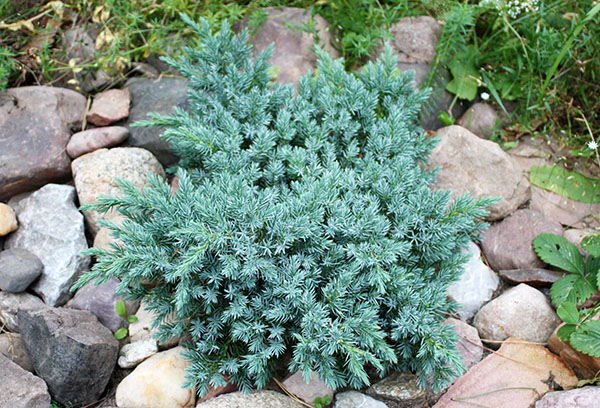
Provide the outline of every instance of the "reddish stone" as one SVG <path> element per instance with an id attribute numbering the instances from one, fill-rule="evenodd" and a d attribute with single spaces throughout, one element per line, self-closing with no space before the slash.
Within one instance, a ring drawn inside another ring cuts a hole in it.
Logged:
<path id="1" fill-rule="evenodd" d="M 90 110 L 87 114 L 86 119 L 91 123 L 100 126 L 105 126 L 113 123 L 128 117 L 131 100 L 131 96 L 128 89 L 112 89 L 103 92 L 95 96 L 95 97 Z"/>
<path id="2" fill-rule="evenodd" d="M 528 343 L 518 339 L 512 338 L 503 344 L 498 353 L 492 354 L 470 369 L 468 373 L 458 380 L 438 402 L 433 408 L 463 408 L 467 406 L 478 406 L 512 408 L 528 408 L 544 394 L 559 387 L 566 389 L 574 388 L 577 383 L 577 378 L 571 370 L 565 365 L 563 361 L 544 347 Z"/>
<path id="3" fill-rule="evenodd" d="M 20 193 L 36 189 L 48 183 L 67 181 L 70 177 L 70 159 L 66 153 L 66 146 L 71 135 L 71 129 L 80 127 L 84 115 L 86 100 L 81 94 L 71 90 L 41 86 L 32 86 L 10 89 L 0 93 L 0 166 L 0 200 L 5 200 Z"/>
<path id="4" fill-rule="evenodd" d="M 227 379 L 227 384 L 223 386 L 215 387 L 210 387 L 206 394 L 201 398 L 197 399 L 197 404 L 201 403 L 218 396 L 219 395 L 236 391 L 238 390 L 237 385 L 230 383 Z"/>
<path id="5" fill-rule="evenodd" d="M 129 130 L 127 128 L 118 126 L 111 126 L 109 127 L 104 127 L 91 129 L 76 133 L 71 138 L 66 148 L 69 156 L 74 159 L 84 154 L 103 148 L 111 147 L 119 144 L 126 140 L 129 134 Z"/>
<path id="6" fill-rule="evenodd" d="M 563 324 L 556 329 L 551 336 L 548 342 L 548 346 L 551 351 L 560 356 L 567 366 L 569 366 L 580 378 L 593 378 L 600 369 L 600 358 L 596 358 L 579 352 L 572 348 L 568 342 L 561 341 L 557 336 L 557 330 L 565 324 Z"/>

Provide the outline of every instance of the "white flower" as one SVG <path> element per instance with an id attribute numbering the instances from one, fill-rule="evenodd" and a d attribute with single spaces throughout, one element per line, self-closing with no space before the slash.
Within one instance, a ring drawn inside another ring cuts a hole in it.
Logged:
<path id="1" fill-rule="evenodd" d="M 483 91 L 480 95 L 481 99 L 485 101 L 487 101 L 489 99 L 490 95 L 488 93 L 484 92 Z"/>
<path id="2" fill-rule="evenodd" d="M 595 140 L 591 140 L 593 141 L 588 142 L 588 148 L 592 150 L 596 150 L 598 149 L 598 145 L 596 141 Z"/>

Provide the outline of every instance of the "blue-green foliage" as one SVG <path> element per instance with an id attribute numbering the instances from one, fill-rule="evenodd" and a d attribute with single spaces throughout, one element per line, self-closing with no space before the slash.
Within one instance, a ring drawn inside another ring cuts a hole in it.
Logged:
<path id="1" fill-rule="evenodd" d="M 303 77 L 294 96 L 293 87 L 271 84 L 267 73 L 269 50 L 252 61 L 246 35 L 232 36 L 227 25 L 213 37 L 207 23 L 190 23 L 202 38 L 202 49 L 187 49 L 185 59 L 168 61 L 189 79 L 189 110 L 178 110 L 170 117 L 155 116 L 144 124 L 165 126 L 164 136 L 180 157 L 178 191 L 173 195 L 165 181 L 152 178 L 152 187 L 140 192 L 124 181 L 124 197 L 100 199 L 98 204 L 87 207 L 103 211 L 115 208 L 127 217 L 121 226 L 107 224 L 122 244 L 112 244 L 111 251 L 91 250 L 99 262 L 77 285 L 94 278 L 120 277 L 120 290 L 157 312 L 160 340 L 182 335 L 188 339 L 189 385 L 195 385 L 200 395 L 229 378 L 245 390 L 266 385 L 284 361 L 290 370 L 316 371 L 331 387 L 361 387 L 370 382 L 365 367 L 371 366 L 382 372 L 409 369 L 418 372 L 423 383 L 430 375 L 438 386 L 462 369 L 452 329 L 439 323 L 457 307 L 446 298 L 446 287 L 458 278 L 465 260 L 458 251 L 486 225 L 479 221 L 491 201 L 462 197 L 449 204 L 449 192 L 429 190 L 435 175 L 423 166 L 435 143 L 415 125 L 420 105 L 427 99 L 427 92 L 411 90 L 409 75 L 399 73 L 389 50 L 377 64 L 368 64 L 359 75 L 345 73 L 342 61 L 333 61 L 321 50 L 317 74 Z"/>

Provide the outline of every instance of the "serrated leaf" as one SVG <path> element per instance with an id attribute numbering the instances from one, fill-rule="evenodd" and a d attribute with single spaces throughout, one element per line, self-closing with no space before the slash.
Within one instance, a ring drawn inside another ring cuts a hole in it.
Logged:
<path id="1" fill-rule="evenodd" d="M 114 337 L 118 340 L 124 339 L 127 335 L 128 334 L 128 330 L 125 328 L 120 328 L 114 333 Z"/>
<path id="2" fill-rule="evenodd" d="M 579 173 L 568 171 L 557 165 L 552 167 L 548 166 L 532 166 L 530 172 L 530 183 L 544 189 L 569 198 L 576 201 L 587 203 L 600 203 L 600 180 L 589 178 Z"/>
<path id="3" fill-rule="evenodd" d="M 125 304 L 123 300 L 118 300 L 115 305 L 115 310 L 118 316 L 125 317 L 126 313 L 126 309 Z"/>
<path id="4" fill-rule="evenodd" d="M 560 318 L 567 324 L 576 325 L 579 321 L 580 318 L 579 313 L 575 304 L 567 301 L 559 305 L 557 309 L 557 313 Z"/>
<path id="5" fill-rule="evenodd" d="M 600 290 L 600 257 L 589 256 L 586 263 L 585 268 L 585 276 L 592 280 L 597 284 L 596 288 Z"/>
<path id="6" fill-rule="evenodd" d="M 551 296 L 553 302 L 557 307 L 568 301 L 577 305 L 581 304 L 591 296 L 595 291 L 595 286 L 588 279 L 576 274 L 569 274 L 557 280 L 551 287 Z"/>
<path id="7" fill-rule="evenodd" d="M 560 340 L 564 342 L 569 341 L 571 335 L 576 329 L 576 325 L 572 324 L 565 324 L 564 326 L 560 327 L 558 331 L 557 332 L 557 336 Z"/>
<path id="8" fill-rule="evenodd" d="M 561 236 L 553 234 L 540 234 L 532 242 L 533 248 L 540 259 L 546 263 L 572 273 L 576 273 L 580 275 L 584 275 L 584 261 L 582 256 L 576 246 L 571 243 L 565 238 Z"/>
<path id="9" fill-rule="evenodd" d="M 138 321 L 138 320 L 137 316 L 133 315 L 130 315 L 127 319 L 129 323 L 133 323 L 137 321 Z"/>
<path id="10" fill-rule="evenodd" d="M 600 258 L 600 234 L 596 235 L 585 237 L 581 242 L 582 248 L 595 257 Z"/>
<path id="11" fill-rule="evenodd" d="M 596 320 L 589 320 L 579 327 L 579 329 L 572 334 L 570 338 L 570 345 L 576 350 L 582 353 L 590 355 L 594 357 L 600 357 L 600 321 Z"/>

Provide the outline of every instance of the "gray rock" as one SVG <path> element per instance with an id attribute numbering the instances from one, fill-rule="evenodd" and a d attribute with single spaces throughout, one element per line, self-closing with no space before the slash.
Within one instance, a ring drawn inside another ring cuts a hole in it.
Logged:
<path id="1" fill-rule="evenodd" d="M 0 291 L 0 327 L 3 327 L 9 331 L 18 333 L 19 329 L 17 313 L 20 309 L 29 310 L 35 310 L 47 307 L 41 299 L 35 296 L 25 292 L 21 293 L 13 293 Z"/>
<path id="2" fill-rule="evenodd" d="M 0 354 L 0 378 L 2 378 L 2 387 L 0 387 L 0 407 L 7 408 L 49 408 L 51 403 L 51 398 L 46 385 L 42 379 L 23 369 L 18 365 Z"/>
<path id="3" fill-rule="evenodd" d="M 86 102 L 84 96 L 71 90 L 41 86 L 32 86 L 10 89 L 0 92 L 0 163 L 0 200 L 4 200 L 20 193 L 33 190 L 51 182 L 60 182 L 70 179 L 70 160 L 65 150 L 73 128 L 80 128 L 84 113 Z"/>
<path id="4" fill-rule="evenodd" d="M 387 408 L 388 406 L 384 403 L 364 394 L 360 393 L 356 391 L 347 391 L 340 393 L 336 394 L 335 408 Z"/>
<path id="5" fill-rule="evenodd" d="M 117 359 L 119 344 L 110 331 L 98 322 L 95 316 L 88 312 L 63 308 L 47 308 L 35 311 L 20 310 L 18 316 L 22 337 L 37 373 L 47 384 L 54 399 L 63 404 L 84 405 L 97 401 L 107 385 Z"/>
<path id="6" fill-rule="evenodd" d="M 30 284 L 42 273 L 43 268 L 43 264 L 37 256 L 26 250 L 18 248 L 14 248 L 0 252 L 0 289 L 5 291 L 18 293 L 25 291 Z"/>
<path id="7" fill-rule="evenodd" d="M 533 287 L 550 287 L 552 284 L 565 275 L 565 273 L 561 272 L 543 269 L 516 269 L 512 270 L 500 270 L 498 273 L 502 280 L 512 285 L 516 285 L 523 283 Z"/>
<path id="8" fill-rule="evenodd" d="M 499 283 L 499 279 L 493 271 L 482 262 L 481 257 L 481 252 L 478 246 L 470 242 L 467 248 L 461 252 L 471 254 L 470 260 L 464 265 L 464 271 L 459 280 L 453 283 L 447 290 L 448 296 L 463 307 L 457 311 L 459 316 L 462 320 L 467 320 L 474 316 L 481 306 L 491 299 L 494 292 L 498 287 Z"/>
<path id="9" fill-rule="evenodd" d="M 269 390 L 260 390 L 248 393 L 236 392 L 221 395 L 208 401 L 197 404 L 195 408 L 283 408 L 302 408 L 303 406 L 285 395 Z"/>
<path id="10" fill-rule="evenodd" d="M 548 393 L 535 403 L 535 408 L 598 408 L 600 401 L 600 387 L 594 386 L 586 386 L 586 387 L 574 389 L 566 391 L 557 391 Z"/>
<path id="11" fill-rule="evenodd" d="M 317 56 L 311 51 L 316 42 L 313 36 L 294 27 L 300 27 L 306 24 L 314 23 L 320 41 L 319 45 L 334 58 L 339 57 L 339 52 L 331 46 L 332 35 L 327 21 L 318 15 L 311 16 L 310 11 L 300 8 L 286 7 L 280 8 L 268 7 L 261 10 L 267 14 L 266 19 L 261 26 L 253 30 L 250 40 L 253 46 L 253 51 L 257 53 L 267 48 L 273 42 L 275 46 L 272 56 L 268 62 L 276 67 L 278 72 L 276 81 L 285 84 L 297 84 L 300 78 L 310 70 L 314 71 L 317 66 Z M 238 30 L 248 25 L 248 20 L 247 17 L 234 26 Z"/>
<path id="12" fill-rule="evenodd" d="M 397 408 L 408 408 L 424 406 L 426 402 L 426 392 L 420 388 L 417 382 L 417 377 L 413 374 L 409 372 L 395 372 L 368 388 L 366 393 L 377 399 L 388 400 L 394 401 Z"/>
<path id="13" fill-rule="evenodd" d="M 5 244 L 6 248 L 23 248 L 35 254 L 44 264 L 44 268 L 40 278 L 30 287 L 50 306 L 59 306 L 65 303 L 72 295 L 70 289 L 79 277 L 89 267 L 90 258 L 80 253 L 88 248 L 84 230 L 84 224 L 83 217 L 74 204 L 75 194 L 74 187 L 66 185 L 48 184 L 37 191 L 24 197 L 12 199 L 9 203 L 16 211 L 21 227 L 9 237 Z"/>
<path id="14" fill-rule="evenodd" d="M 2 333 L 0 336 L 0 354 L 1 354 L 18 365 L 25 370 L 30 372 L 34 372 L 34 368 L 33 363 L 30 358 L 20 334 L 16 333 Z"/>
<path id="15" fill-rule="evenodd" d="M 79 201 L 81 205 L 96 202 L 98 196 L 122 196 L 122 191 L 117 182 L 117 177 L 130 182 L 139 190 L 149 186 L 148 179 L 149 173 L 165 178 L 164 170 L 154 155 L 145 149 L 128 147 L 120 147 L 109 149 L 100 149 L 76 158 L 72 164 L 72 171 Z M 114 211 L 102 214 L 88 209 L 84 213 L 90 232 L 95 236 L 100 227 L 96 222 L 102 218 L 119 224 L 123 216 Z"/>
<path id="16" fill-rule="evenodd" d="M 125 88 L 129 90 L 131 95 L 131 105 L 128 119 L 124 125 L 130 130 L 130 136 L 126 143 L 126 145 L 143 148 L 152 152 L 164 167 L 175 164 L 178 160 L 171 150 L 168 143 L 160 137 L 165 128 L 157 127 L 130 127 L 133 123 L 148 119 L 148 113 L 154 113 L 166 115 L 172 114 L 174 107 L 186 108 L 188 95 L 187 80 L 179 78 L 171 78 L 165 77 L 157 80 L 142 78 L 132 78 L 126 82 Z"/>
<path id="17" fill-rule="evenodd" d="M 95 315 L 102 324 L 108 328 L 114 333 L 119 329 L 127 327 L 127 321 L 116 313 L 115 307 L 118 300 L 125 300 L 115 294 L 119 281 L 114 278 L 109 278 L 106 282 L 96 285 L 96 281 L 90 281 L 77 291 L 70 305 L 71 308 L 88 311 Z M 136 302 L 125 301 L 127 316 L 135 314 L 140 304 Z"/>
<path id="18" fill-rule="evenodd" d="M 467 110 L 458 120 L 456 124 L 465 128 L 480 137 L 488 140 L 499 127 L 500 123 L 498 114 L 492 105 L 485 103 L 476 103 Z"/>
<path id="19" fill-rule="evenodd" d="M 437 131 L 435 135 L 440 141 L 430 156 L 430 167 L 441 166 L 434 188 L 446 190 L 451 190 L 453 198 L 468 193 L 475 198 L 488 197 L 501 197 L 500 201 L 489 208 L 490 213 L 486 220 L 494 220 L 502 218 L 511 213 L 530 198 L 530 188 L 529 181 L 518 163 L 495 143 L 478 137 L 469 131 L 459 126 L 448 126 Z"/>
<path id="20" fill-rule="evenodd" d="M 316 372 L 311 372 L 308 383 L 306 381 L 302 371 L 297 371 L 287 378 L 283 383 L 284 387 L 289 391 L 294 394 L 307 403 L 313 405 L 316 398 L 328 395 L 332 401 L 333 400 L 334 390 L 327 386 L 323 380 L 319 376 Z"/>
<path id="21" fill-rule="evenodd" d="M 526 269 L 544 268 L 545 263 L 539 259 L 532 247 L 532 241 L 538 234 L 545 233 L 562 235 L 563 231 L 560 224 L 546 217 L 539 212 L 527 209 L 520 209 L 500 222 L 492 225 L 484 232 L 484 238 L 482 242 L 482 249 L 491 267 L 495 270 Z"/>
<path id="22" fill-rule="evenodd" d="M 474 318 L 473 325 L 477 328 L 482 339 L 487 340 L 501 341 L 511 337 L 518 338 L 533 342 L 546 343 L 555 329 L 561 321 L 550 305 L 546 297 L 539 291 L 525 284 L 521 284 L 506 291 L 502 295 L 483 306 Z"/>
<path id="23" fill-rule="evenodd" d="M 145 339 L 143 340 L 124 345 L 119 352 L 118 365 L 122 368 L 133 368 L 146 359 L 159 352 L 158 351 L 157 341 L 153 339 Z"/>

